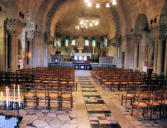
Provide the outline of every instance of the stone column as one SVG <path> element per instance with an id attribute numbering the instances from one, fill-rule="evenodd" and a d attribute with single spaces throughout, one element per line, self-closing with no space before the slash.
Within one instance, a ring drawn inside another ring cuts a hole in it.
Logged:
<path id="1" fill-rule="evenodd" d="M 30 56 L 29 61 L 29 68 L 32 68 L 32 53 L 33 45 L 32 47 L 33 41 L 32 39 L 30 42 L 30 52 L 29 50 L 30 54 L 29 58 Z"/>
<path id="2" fill-rule="evenodd" d="M 130 35 L 126 35 L 126 39 L 125 37 L 126 41 L 126 50 L 125 57 L 126 55 L 125 60 L 125 65 L 126 67 L 124 68 L 129 69 L 133 69 L 134 65 L 134 39 L 132 34 L 128 34 Z"/>
<path id="3" fill-rule="evenodd" d="M 157 74 L 160 75 L 161 74 L 162 62 L 162 42 L 161 42 L 159 43 L 158 44 L 158 54 L 157 58 L 158 56 L 157 61 L 158 59 L 157 68 Z"/>
<path id="4" fill-rule="evenodd" d="M 137 70 L 137 44 L 134 42 L 135 43 L 134 48 L 134 59 L 133 57 L 134 62 L 133 69 L 136 70 Z"/>
<path id="5" fill-rule="evenodd" d="M 41 41 L 42 38 L 41 33 L 36 32 L 34 42 L 32 45 L 33 49 L 32 47 L 32 64 L 33 68 L 38 67 L 42 66 L 41 65 L 41 52 L 42 52 L 41 48 L 42 42 L 41 43 L 42 39 Z"/>
<path id="6" fill-rule="evenodd" d="M 166 41 L 166 45 L 165 58 L 165 62 L 164 66 L 165 66 L 164 70 L 164 74 L 167 75 L 167 39 Z"/>
<path id="7" fill-rule="evenodd" d="M 43 34 L 39 32 L 36 32 L 35 35 L 34 41 L 32 45 L 32 66 L 33 68 L 38 67 L 45 67 L 43 66 L 47 67 L 47 65 L 45 65 L 44 61 L 47 61 L 48 59 L 49 58 L 45 57 L 45 52 L 44 54 L 45 50 L 45 45 L 43 39 Z"/>
<path id="8" fill-rule="evenodd" d="M 11 45 L 11 47 L 10 51 L 11 49 L 10 54 L 10 71 L 14 72 L 14 71 L 18 70 L 17 69 L 18 55 L 18 53 L 17 55 L 18 49 L 17 36 L 14 34 L 12 34 L 11 37 L 11 43 L 10 41 Z"/>
<path id="9" fill-rule="evenodd" d="M 18 55 L 17 57 L 18 49 L 18 45 L 16 31 L 17 19 L 15 18 L 7 18 L 5 22 L 6 30 L 8 32 L 8 36 L 10 36 L 10 40 L 8 41 L 11 41 L 7 43 L 9 43 L 8 45 L 8 47 L 10 43 L 10 48 L 11 49 L 7 49 L 11 51 L 7 53 L 10 53 L 10 57 L 9 59 L 10 63 L 9 61 L 10 66 L 8 70 L 12 72 L 16 71 L 17 69 L 17 65 Z"/>
<path id="10" fill-rule="evenodd" d="M 153 73 L 157 73 L 157 69 L 158 61 L 158 42 L 154 42 L 154 56 L 153 69 Z"/>
<path id="11" fill-rule="evenodd" d="M 150 33 L 151 37 L 154 41 L 154 56 L 153 69 L 153 73 L 160 74 L 161 70 L 161 53 L 162 55 L 161 50 L 161 42 L 159 38 L 160 31 L 159 26 L 160 25 L 155 25 L 157 24 L 153 25 L 152 25 L 150 29 Z"/>
<path id="12" fill-rule="evenodd" d="M 6 65 L 5 58 L 6 57 L 5 54 L 5 50 L 6 52 L 5 47 L 5 40 L 4 25 L 4 16 L 2 15 L 0 15 L 1 19 L 0 17 L 0 71 L 5 71 L 6 70 L 6 66 L 4 65 Z"/>

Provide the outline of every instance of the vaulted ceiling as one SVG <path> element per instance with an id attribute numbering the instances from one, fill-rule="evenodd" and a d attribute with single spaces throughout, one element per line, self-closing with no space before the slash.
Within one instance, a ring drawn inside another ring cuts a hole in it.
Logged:
<path id="1" fill-rule="evenodd" d="M 22 12 L 26 12 L 27 9 L 31 9 L 33 10 L 36 23 L 38 26 L 38 31 L 43 32 L 41 33 L 48 32 L 50 33 L 50 35 L 54 36 L 55 32 L 63 33 L 67 34 L 76 35 L 82 35 L 86 36 L 93 35 L 102 35 L 107 34 L 111 37 L 114 37 L 116 35 L 123 35 L 126 33 L 130 32 L 131 28 L 135 29 L 134 28 L 137 17 L 140 14 L 146 14 L 148 21 L 158 15 L 160 15 L 161 10 L 164 4 L 165 0 L 117 0 L 118 4 L 119 5 L 113 6 L 110 8 L 101 7 L 100 9 L 92 8 L 87 7 L 84 2 L 84 0 L 17 0 L 18 4 L 18 9 L 24 11 Z M 89 14 L 94 14 L 99 16 L 100 18 L 100 22 L 99 26 L 94 29 L 89 30 L 85 32 L 75 30 L 75 26 L 76 26 L 78 22 L 78 18 L 82 13 Z"/>

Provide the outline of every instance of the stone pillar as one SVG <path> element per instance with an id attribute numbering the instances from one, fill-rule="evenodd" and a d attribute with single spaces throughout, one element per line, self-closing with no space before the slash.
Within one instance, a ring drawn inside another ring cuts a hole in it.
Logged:
<path id="1" fill-rule="evenodd" d="M 162 60 L 162 42 L 161 42 L 159 43 L 158 44 L 158 54 L 157 58 L 158 56 L 157 61 L 158 59 L 157 68 L 157 74 L 160 75 L 161 74 L 162 62 L 161 64 Z"/>
<path id="2" fill-rule="evenodd" d="M 6 55 L 5 57 L 5 50 L 6 52 L 5 47 L 5 40 L 4 25 L 4 18 L 1 14 L 0 18 L 1 16 L 0 21 L 0 71 L 5 71 L 6 69 L 6 65 L 5 67 L 6 64 L 5 59 Z"/>
<path id="3" fill-rule="evenodd" d="M 157 24 L 155 24 L 151 26 L 150 31 L 151 38 L 153 39 L 154 43 L 154 58 L 153 69 L 153 73 L 158 74 L 162 73 L 161 72 L 161 53 L 162 55 L 161 48 L 161 41 L 159 37 L 160 32 L 159 25 Z"/>
<path id="4" fill-rule="evenodd" d="M 30 51 L 28 52 L 30 52 L 29 56 L 30 54 L 29 59 L 29 68 L 32 68 L 32 61 L 33 63 L 32 58 L 32 53 L 33 45 L 32 47 L 33 41 L 32 39 L 30 42 Z"/>
<path id="5" fill-rule="evenodd" d="M 41 65 L 41 57 L 42 47 L 41 49 L 42 42 L 41 41 L 42 37 L 40 33 L 36 33 L 35 37 L 34 42 L 32 45 L 32 66 L 33 68 L 38 67 L 42 66 Z"/>
<path id="6" fill-rule="evenodd" d="M 158 61 L 158 42 L 154 42 L 154 56 L 153 69 L 153 73 L 157 73 L 157 69 Z"/>
<path id="7" fill-rule="evenodd" d="M 165 65 L 164 72 L 164 73 L 167 77 L 167 39 L 166 41 L 166 45 L 165 58 L 165 62 L 164 67 Z"/>
<path id="8" fill-rule="evenodd" d="M 46 53 L 45 48 L 46 48 L 43 40 L 43 34 L 39 33 L 41 32 L 36 32 L 35 35 L 34 41 L 32 45 L 32 66 L 33 68 L 38 67 L 45 67 L 43 66 L 47 67 L 48 64 L 45 64 L 45 61 L 49 62 L 48 61 L 48 59 L 45 55 L 45 51 Z"/>
<path id="9" fill-rule="evenodd" d="M 124 68 L 129 69 L 133 69 L 134 65 L 134 40 L 133 35 L 129 34 L 131 35 L 126 35 L 126 39 L 125 37 L 126 41 L 126 46 L 125 61 L 125 65 L 126 67 Z"/>
<path id="10" fill-rule="evenodd" d="M 134 42 L 135 43 L 134 48 L 134 59 L 133 57 L 134 62 L 133 69 L 136 70 L 137 70 L 137 44 Z"/>
<path id="11" fill-rule="evenodd" d="M 48 44 L 46 43 L 44 43 L 44 48 L 43 61 L 43 65 L 44 67 L 48 67 L 49 60 L 48 55 Z"/>
<path id="12" fill-rule="evenodd" d="M 16 31 L 17 19 L 15 18 L 7 18 L 5 22 L 6 31 L 8 32 L 8 36 L 10 36 L 10 40 L 8 41 L 11 41 L 7 43 L 9 43 L 8 45 L 8 47 L 10 43 L 10 49 L 9 48 L 7 49 L 11 51 L 9 52 L 7 53 L 10 53 L 9 57 L 10 57 L 9 59 L 10 63 L 9 61 L 10 66 L 8 70 L 12 72 L 15 72 L 17 69 L 17 65 L 18 57 L 17 52 L 18 54 L 18 45 Z"/>
<path id="13" fill-rule="evenodd" d="M 11 37 L 11 43 L 10 41 L 11 45 L 11 47 L 10 51 L 11 49 L 10 54 L 10 69 L 9 70 L 13 72 L 15 72 L 17 69 L 18 55 L 17 56 L 18 49 L 17 45 L 18 47 L 17 42 L 17 36 L 14 34 L 12 34 Z"/>

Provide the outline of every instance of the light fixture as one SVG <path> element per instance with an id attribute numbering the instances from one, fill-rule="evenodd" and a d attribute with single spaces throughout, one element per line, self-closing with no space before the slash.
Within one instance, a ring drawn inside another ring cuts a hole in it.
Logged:
<path id="1" fill-rule="evenodd" d="M 92 5 L 96 5 L 96 8 L 100 8 L 102 6 L 100 5 L 105 5 L 106 8 L 109 8 L 112 4 L 113 6 L 117 5 L 117 0 L 84 0 L 84 1 L 87 5 L 88 7 L 92 7 Z"/>
<path id="2" fill-rule="evenodd" d="M 117 5 L 117 1 L 116 0 L 112 0 L 112 5 Z"/>
<path id="3" fill-rule="evenodd" d="M 95 27 L 99 25 L 99 20 L 100 20 L 98 16 L 94 15 L 84 15 L 79 17 L 78 25 L 75 26 L 76 31 L 77 30 L 80 30 L 87 29 Z"/>
<path id="4" fill-rule="evenodd" d="M 96 5 L 96 8 L 100 8 L 100 4 L 98 2 Z"/>
<path id="5" fill-rule="evenodd" d="M 110 6 L 109 2 L 108 4 L 107 2 L 106 7 L 109 8 Z"/>
<path id="6" fill-rule="evenodd" d="M 87 3 L 88 7 L 92 7 L 92 3 L 90 2 Z"/>

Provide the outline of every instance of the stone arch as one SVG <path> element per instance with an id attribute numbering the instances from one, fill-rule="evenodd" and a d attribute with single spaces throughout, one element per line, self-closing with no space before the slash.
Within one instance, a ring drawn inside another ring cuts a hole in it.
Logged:
<path id="1" fill-rule="evenodd" d="M 53 18 L 54 18 L 54 15 L 58 9 L 58 7 L 60 7 L 63 3 L 67 1 L 68 0 L 62 0 L 55 2 L 55 3 L 48 13 L 47 16 L 46 21 L 45 25 L 46 23 L 45 31 L 49 33 L 49 34 L 53 36 L 54 35 L 49 32 L 51 32 L 50 30 Z M 121 26 L 119 13 L 117 8 L 113 7 L 111 7 L 110 11 L 111 11 L 114 21 L 116 28 L 116 32 L 115 36 L 118 36 L 118 38 L 121 34 Z"/>
<path id="2" fill-rule="evenodd" d="M 115 36 L 118 37 L 121 35 L 121 27 L 120 18 L 118 12 L 116 8 L 111 8 L 111 12 L 113 17 L 116 28 L 116 31 Z"/>
<path id="3" fill-rule="evenodd" d="M 148 69 L 152 69 L 153 68 L 154 52 L 154 43 L 150 36 L 150 32 L 148 23 L 148 19 L 146 15 L 144 14 L 139 14 L 136 21 L 134 33 L 134 40 L 135 44 L 134 42 L 135 52 L 134 50 L 135 54 L 133 55 L 135 55 L 134 59 L 135 63 L 135 68 L 145 72 L 147 72 Z"/>
<path id="4" fill-rule="evenodd" d="M 147 16 L 144 14 L 139 14 L 136 20 L 134 31 L 134 40 L 137 44 L 138 43 L 140 42 L 142 38 L 142 34 L 144 31 L 148 31 L 148 29 L 149 29 Z"/>
<path id="5" fill-rule="evenodd" d="M 50 27 L 52 20 L 54 16 L 54 14 L 57 10 L 59 6 L 60 6 L 66 1 L 68 0 L 59 0 L 56 2 L 55 3 L 50 10 L 47 15 L 47 16 L 46 20 L 47 18 L 46 23 L 45 29 L 49 34 L 50 32 Z"/>
<path id="6" fill-rule="evenodd" d="M 50 29 L 54 26 L 50 26 L 52 25 L 52 21 L 55 16 L 56 11 L 57 11 L 62 4 L 66 1 L 68 0 L 63 0 L 65 1 L 56 2 L 50 10 L 47 15 L 46 22 L 45 31 L 49 34 L 47 35 L 53 36 L 53 33 Z M 119 12 L 118 8 L 114 7 L 112 7 L 111 6 L 110 11 L 112 15 L 113 20 L 115 25 L 116 30 L 115 35 L 117 38 L 116 38 L 118 43 L 120 43 L 120 41 L 118 37 L 122 36 L 121 35 L 121 24 Z"/>
<path id="7" fill-rule="evenodd" d="M 37 26 L 37 31 L 40 32 L 44 31 L 43 30 L 44 18 L 44 16 L 46 12 L 46 10 L 51 0 L 44 0 L 44 1 L 41 5 L 39 9 L 37 21 L 37 25 L 36 28 Z"/>

